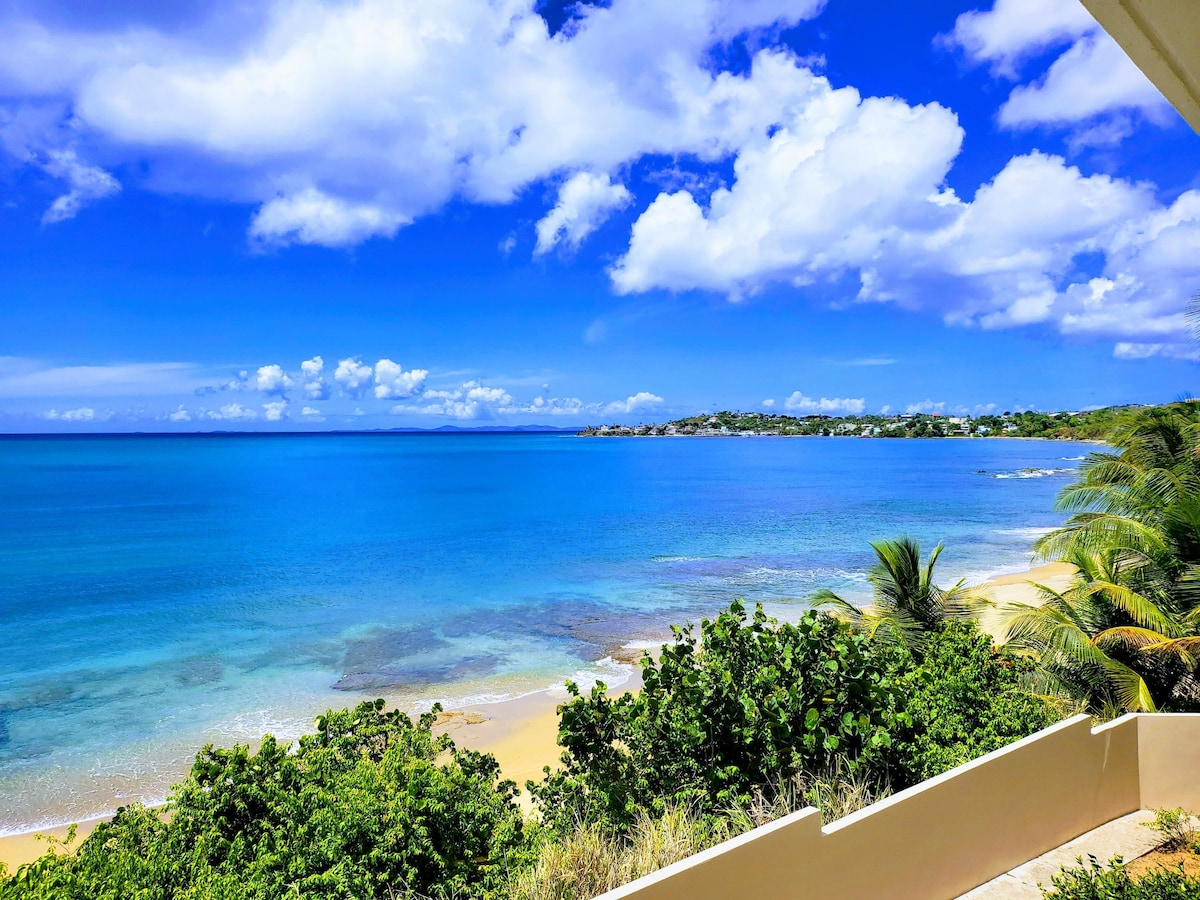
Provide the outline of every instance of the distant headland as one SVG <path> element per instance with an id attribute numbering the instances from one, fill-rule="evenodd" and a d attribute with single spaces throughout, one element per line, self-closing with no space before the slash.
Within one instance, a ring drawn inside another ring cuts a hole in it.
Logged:
<path id="1" fill-rule="evenodd" d="M 1103 440 L 1126 420 L 1138 412 L 1152 407 L 1141 405 L 1126 405 L 1079 411 L 1046 412 L 1026 411 L 965 415 L 949 415 L 938 413 L 872 414 L 837 416 L 817 414 L 796 417 L 783 414 L 726 411 L 683 418 L 660 424 L 589 426 L 577 434 L 584 437 L 629 437 L 822 436 L 870 438 L 967 438 L 1016 437 L 1070 440 Z"/>

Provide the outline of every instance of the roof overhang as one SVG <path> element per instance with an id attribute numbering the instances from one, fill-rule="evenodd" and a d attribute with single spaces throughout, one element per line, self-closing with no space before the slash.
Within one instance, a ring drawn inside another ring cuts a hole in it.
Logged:
<path id="1" fill-rule="evenodd" d="M 1099 23 L 1117 42 L 1133 61 L 1193 128 L 1200 134 L 1200 5 L 1192 0 L 1082 0 L 1083 4 Z"/>

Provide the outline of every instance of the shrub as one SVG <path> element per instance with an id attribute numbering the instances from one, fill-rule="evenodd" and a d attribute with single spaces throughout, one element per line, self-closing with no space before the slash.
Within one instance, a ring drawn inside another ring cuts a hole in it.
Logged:
<path id="1" fill-rule="evenodd" d="M 1166 809 L 1154 809 L 1154 820 L 1145 826 L 1160 833 L 1164 841 L 1163 849 L 1174 850 L 1186 849 L 1195 852 L 1200 850 L 1197 844 L 1193 813 L 1182 808 Z"/>
<path id="2" fill-rule="evenodd" d="M 585 697 L 571 684 L 573 699 L 562 708 L 559 739 L 565 768 L 530 788 L 549 822 L 566 827 L 577 821 L 605 820 L 621 828 L 629 825 L 643 808 L 660 816 L 668 804 L 685 805 L 703 813 L 749 802 L 754 790 L 802 773 L 823 771 L 835 758 L 842 758 L 848 770 L 887 771 L 895 729 L 908 723 L 882 649 L 827 614 L 808 611 L 795 626 L 770 620 L 759 607 L 750 618 L 739 601 L 713 620 L 702 620 L 699 639 L 691 629 L 674 629 L 674 642 L 663 647 L 660 661 L 643 658 L 643 690 L 638 694 L 609 698 L 601 684 Z"/>
<path id="3" fill-rule="evenodd" d="M 915 784 L 1027 736 L 1054 723 L 1060 717 L 1048 703 L 1028 692 L 1024 685 L 1033 665 L 994 648 L 991 639 L 970 622 L 947 621 L 928 632 L 919 653 L 897 648 L 891 665 L 895 681 L 905 681 L 906 707 L 913 727 L 902 735 L 895 748 L 896 774 L 901 785 Z"/>
<path id="4" fill-rule="evenodd" d="M 253 755 L 245 745 L 226 750 L 206 746 L 171 800 L 169 823 L 142 807 L 126 808 L 84 840 L 76 855 L 48 855 L 20 870 L 0 888 L 0 898 L 123 898 L 207 900 L 264 900 L 286 896 L 325 896 L 371 900 L 416 894 L 435 897 L 500 897 L 512 866 L 522 865 L 528 850 L 512 782 L 499 781 L 494 757 L 455 748 L 448 738 L 432 736 L 433 712 L 414 722 L 398 711 L 384 712 L 382 700 L 320 717 L 315 734 L 302 737 L 294 752 L 268 735 Z"/>
<path id="5" fill-rule="evenodd" d="M 1135 882 L 1125 870 L 1119 858 L 1112 860 L 1107 868 L 1102 867 L 1093 856 L 1087 866 L 1074 869 L 1065 869 L 1053 878 L 1053 889 L 1043 889 L 1043 896 L 1057 900 L 1197 900 L 1200 896 L 1200 879 L 1188 877 L 1180 871 L 1162 870 L 1152 872 Z"/>

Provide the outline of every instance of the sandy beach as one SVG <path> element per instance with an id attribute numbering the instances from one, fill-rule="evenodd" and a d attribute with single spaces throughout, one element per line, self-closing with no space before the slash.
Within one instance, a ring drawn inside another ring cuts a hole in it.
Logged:
<path id="1" fill-rule="evenodd" d="M 557 709 L 567 696 L 560 690 L 545 690 L 501 702 L 462 707 L 445 713 L 437 728 L 450 736 L 459 746 L 492 753 L 497 759 L 504 775 L 522 787 L 521 803 L 528 811 L 530 800 L 524 786 L 526 780 L 541 778 L 544 767 L 557 765 L 560 750 L 557 746 Z M 1036 604 L 1040 596 L 1034 584 L 1042 584 L 1061 591 L 1068 586 L 1074 569 L 1069 564 L 1055 563 L 1036 567 L 1028 571 L 995 578 L 984 584 L 997 607 L 1012 602 Z M 46 852 L 49 843 L 39 834 L 64 839 L 69 827 L 64 825 L 39 832 L 0 837 L 0 860 L 12 870 Z M 981 617 L 981 627 L 998 640 L 1002 635 L 1002 614 L 997 608 Z M 102 817 L 78 823 L 77 833 L 79 841 L 107 817 Z M 621 661 L 632 661 L 640 656 L 646 641 L 636 641 L 629 652 L 622 655 Z M 636 680 L 624 685 L 625 690 L 637 688 Z"/>

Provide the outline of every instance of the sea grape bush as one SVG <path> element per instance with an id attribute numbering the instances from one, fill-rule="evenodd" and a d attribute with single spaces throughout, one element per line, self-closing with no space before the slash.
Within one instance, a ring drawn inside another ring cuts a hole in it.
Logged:
<path id="1" fill-rule="evenodd" d="M 896 788 L 915 784 L 1027 736 L 1054 723 L 1060 716 L 1046 701 L 1025 689 L 1033 664 L 994 647 L 990 638 L 969 621 L 946 621 L 928 633 L 919 650 L 911 651 L 897 645 L 891 668 L 896 680 L 904 683 L 905 708 L 913 726 L 900 736 L 895 746 L 893 777 Z"/>
<path id="2" fill-rule="evenodd" d="M 188 778 L 175 791 L 169 823 L 140 806 L 125 809 L 85 839 L 75 855 L 47 855 L 0 886 L 0 898 L 37 898 L 247 900 L 289 897 L 385 898 L 404 897 L 500 897 L 513 869 L 523 868 L 529 850 L 512 782 L 498 780 L 498 766 L 492 756 L 455 748 L 447 738 L 432 735 L 433 712 L 414 722 L 398 711 L 384 711 L 382 700 L 322 716 L 314 734 L 303 737 L 293 752 L 268 735 L 253 755 L 244 745 L 228 750 L 207 747 L 199 754 Z"/>
<path id="3" fill-rule="evenodd" d="M 530 788 L 548 821 L 562 825 L 581 820 L 606 820 L 624 828 L 644 808 L 660 814 L 667 804 L 686 804 L 707 812 L 746 803 L 754 789 L 801 773 L 823 771 L 835 757 L 844 760 L 848 770 L 887 768 L 896 730 L 905 731 L 911 723 L 882 649 L 829 614 L 809 611 L 794 625 L 774 622 L 758 607 L 752 615 L 737 601 L 725 613 L 701 623 L 699 636 L 691 629 L 675 629 L 673 642 L 664 646 L 659 660 L 643 658 L 643 689 L 611 699 L 599 685 L 586 697 L 570 684 L 573 699 L 562 708 L 559 739 L 565 767 Z"/>

